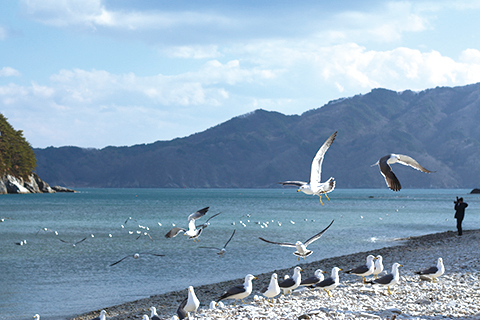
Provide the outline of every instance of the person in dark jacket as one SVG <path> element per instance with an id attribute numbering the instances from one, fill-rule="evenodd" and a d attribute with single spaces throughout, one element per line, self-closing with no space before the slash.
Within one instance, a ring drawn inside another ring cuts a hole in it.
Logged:
<path id="1" fill-rule="evenodd" d="M 468 207 L 468 203 L 463 202 L 463 198 L 458 198 L 458 196 L 456 201 L 454 201 L 455 204 L 454 209 L 456 210 L 454 218 L 457 219 L 457 225 L 458 235 L 461 236 L 462 234 L 462 224 L 464 217 L 465 212 L 465 208 Z"/>

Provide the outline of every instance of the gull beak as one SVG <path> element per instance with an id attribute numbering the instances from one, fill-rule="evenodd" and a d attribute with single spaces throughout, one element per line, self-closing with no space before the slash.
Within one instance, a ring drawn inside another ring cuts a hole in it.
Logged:
<path id="1" fill-rule="evenodd" d="M 301 191 L 299 190 L 301 189 L 297 189 L 297 192 Z"/>

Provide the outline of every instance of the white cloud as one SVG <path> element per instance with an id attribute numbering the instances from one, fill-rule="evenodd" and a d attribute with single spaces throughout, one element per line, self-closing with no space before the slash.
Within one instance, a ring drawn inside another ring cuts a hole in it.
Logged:
<path id="1" fill-rule="evenodd" d="M 9 67 L 2 67 L 4 68 L 0 69 L 0 77 L 21 76 L 19 75 L 21 75 L 19 71 L 13 68 Z"/>

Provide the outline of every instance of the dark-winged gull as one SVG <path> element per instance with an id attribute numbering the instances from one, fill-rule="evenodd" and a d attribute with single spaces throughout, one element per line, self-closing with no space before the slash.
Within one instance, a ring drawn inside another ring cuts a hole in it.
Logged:
<path id="1" fill-rule="evenodd" d="M 86 240 L 88 238 L 86 237 L 76 242 L 69 242 L 62 239 L 57 239 L 64 243 L 66 243 L 72 245 L 74 247 L 78 244 Z"/>
<path id="2" fill-rule="evenodd" d="M 232 234 L 228 240 L 222 248 L 214 247 L 209 247 L 201 246 L 198 248 L 203 248 L 217 250 L 217 255 L 221 256 L 219 257 L 223 256 L 226 251 L 226 247 L 232 239 L 235 234 L 236 230 L 234 230 Z"/>
<path id="3" fill-rule="evenodd" d="M 26 240 L 22 240 L 18 242 L 15 242 L 16 245 L 18 245 L 22 246 L 27 244 L 27 241 Z"/>
<path id="4" fill-rule="evenodd" d="M 268 243 L 276 244 L 281 246 L 288 247 L 292 247 L 298 249 L 293 254 L 297 256 L 299 261 L 301 257 L 302 258 L 305 259 L 305 257 L 309 256 L 313 251 L 307 249 L 307 246 L 313 242 L 319 239 L 329 228 L 333 223 L 334 221 L 333 219 L 332 222 L 324 229 L 307 240 L 303 244 L 300 240 L 295 243 L 276 242 L 268 240 L 267 240 L 261 237 L 259 237 L 259 239 Z"/>
<path id="5" fill-rule="evenodd" d="M 157 313 L 156 309 L 157 308 L 153 306 L 148 309 L 151 311 L 150 319 L 153 320 L 161 320 Z"/>
<path id="6" fill-rule="evenodd" d="M 106 314 L 107 314 L 105 310 L 101 310 L 100 315 L 97 317 L 90 320 L 106 320 Z"/>
<path id="7" fill-rule="evenodd" d="M 272 299 L 272 305 L 274 302 L 274 297 L 280 294 L 281 290 L 278 283 L 278 277 L 276 273 L 272 273 L 269 285 L 261 289 L 260 291 L 265 297 L 270 298 Z"/>
<path id="8" fill-rule="evenodd" d="M 243 299 L 247 297 L 251 294 L 253 288 L 252 281 L 252 280 L 257 279 L 256 277 L 250 274 L 249 274 L 245 277 L 245 281 L 242 285 L 238 285 L 231 288 L 226 291 L 217 299 L 217 303 L 222 300 L 225 299 L 235 299 L 234 304 L 235 306 L 236 304 L 237 299 L 239 299 L 244 303 Z"/>
<path id="9" fill-rule="evenodd" d="M 198 308 L 200 304 L 200 302 L 196 296 L 194 290 L 193 286 L 189 286 L 188 291 L 188 296 L 182 301 L 177 310 L 177 316 L 181 319 L 188 317 L 189 313 L 196 313 Z"/>
<path id="10" fill-rule="evenodd" d="M 377 277 L 382 273 L 384 269 L 383 262 L 383 258 L 381 255 L 377 255 L 375 260 L 374 263 L 374 269 L 373 274 L 375 278 L 379 278 Z"/>
<path id="11" fill-rule="evenodd" d="M 146 252 L 141 252 L 143 253 L 136 253 L 132 255 L 128 255 L 117 261 L 109 265 L 112 266 L 113 266 L 117 264 L 130 257 L 135 258 L 133 259 L 137 259 L 141 256 L 139 255 L 145 255 L 161 256 L 165 256 L 162 254 L 158 254 Z"/>
<path id="12" fill-rule="evenodd" d="M 301 282 L 301 271 L 304 271 L 298 266 L 294 268 L 294 271 L 293 276 L 279 283 L 279 287 L 283 290 L 284 295 L 288 293 L 289 294 L 299 286 Z"/>
<path id="13" fill-rule="evenodd" d="M 301 181 L 284 181 L 279 183 L 283 185 L 291 185 L 299 187 L 297 192 L 301 191 L 308 195 L 315 195 L 319 196 L 320 202 L 323 206 L 321 195 L 324 194 L 329 201 L 327 193 L 333 191 L 335 187 L 335 182 L 333 177 L 329 178 L 326 182 L 321 183 L 321 172 L 324 156 L 326 152 L 335 139 L 337 132 L 334 132 L 324 143 L 317 152 L 311 164 L 310 180 L 309 183 Z"/>
<path id="14" fill-rule="evenodd" d="M 316 288 L 322 288 L 331 298 L 332 296 L 330 292 L 330 291 L 336 288 L 339 284 L 339 276 L 338 272 L 342 270 L 341 268 L 335 267 L 334 267 L 331 272 L 331 276 L 318 283 L 313 287 Z"/>
<path id="15" fill-rule="evenodd" d="M 184 308 L 188 300 L 188 298 L 185 298 L 180 304 L 177 309 L 176 313 L 179 319 L 182 320 L 187 318 L 188 317 L 188 313 L 184 310 Z"/>
<path id="16" fill-rule="evenodd" d="M 437 278 L 444 274 L 445 270 L 443 262 L 443 260 L 440 256 L 437 261 L 437 265 L 417 272 L 414 272 L 422 277 L 425 277 L 435 282 Z"/>
<path id="17" fill-rule="evenodd" d="M 198 237 L 206 226 L 208 226 L 208 222 L 214 217 L 221 213 L 219 213 L 214 215 L 208 219 L 205 223 L 198 227 L 195 224 L 195 220 L 196 220 L 204 216 L 209 209 L 209 206 L 199 210 L 193 213 L 188 216 L 188 230 L 184 228 L 175 227 L 170 230 L 165 236 L 167 238 L 172 238 L 176 236 L 181 232 L 182 232 L 190 238 L 188 239 L 192 239 L 196 242 Z"/>
<path id="18" fill-rule="evenodd" d="M 368 255 L 366 259 L 366 264 L 364 265 L 359 266 L 355 268 L 345 271 L 345 273 L 352 274 L 362 277 L 363 281 L 364 284 L 366 281 L 365 277 L 366 277 L 373 274 L 374 270 L 374 261 L 376 258 L 372 255 Z"/>
<path id="19" fill-rule="evenodd" d="M 313 289 L 315 284 L 316 284 L 324 280 L 324 273 L 326 273 L 326 272 L 320 269 L 317 269 L 312 277 L 307 278 L 301 281 L 300 286 L 302 286 L 309 287 Z"/>
<path id="20" fill-rule="evenodd" d="M 410 157 L 405 155 L 395 154 L 390 154 L 381 158 L 374 164 L 372 166 L 378 165 L 381 173 L 384 177 L 387 185 L 391 190 L 396 191 L 400 191 L 401 185 L 395 174 L 393 172 L 391 168 L 390 164 L 399 163 L 408 166 L 412 167 L 416 169 L 425 173 L 430 173 L 435 172 L 426 169 L 420 165 L 417 161 Z"/>
<path id="21" fill-rule="evenodd" d="M 374 280 L 368 281 L 366 283 L 374 284 L 378 284 L 383 286 L 387 286 L 388 292 L 389 294 L 393 294 L 392 293 L 389 288 L 399 282 L 399 272 L 398 268 L 402 266 L 402 265 L 398 263 L 394 263 L 392 267 L 392 272 L 386 275 Z"/>
<path id="22" fill-rule="evenodd" d="M 51 232 L 55 234 L 56 235 L 58 235 L 58 232 L 45 227 L 46 228 L 41 228 L 37 231 L 35 235 L 39 235 L 37 234 L 41 231 L 47 232 Z"/>

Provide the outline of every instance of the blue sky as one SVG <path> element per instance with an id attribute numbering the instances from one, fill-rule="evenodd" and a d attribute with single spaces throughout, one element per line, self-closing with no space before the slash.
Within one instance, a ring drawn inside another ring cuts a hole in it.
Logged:
<path id="1" fill-rule="evenodd" d="M 244 1 L 54 0 L 14 0 L 0 3 L 0 111 L 17 130 L 21 130 L 33 147 L 64 146 L 68 145 L 98 148 L 139 144 L 182 137 L 207 129 L 231 118 L 260 108 L 290 114 L 298 114 L 322 106 L 331 100 L 367 93 L 377 87 L 400 91 L 408 89 L 418 91 L 439 86 L 460 86 L 480 82 L 480 1 Z"/>

